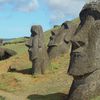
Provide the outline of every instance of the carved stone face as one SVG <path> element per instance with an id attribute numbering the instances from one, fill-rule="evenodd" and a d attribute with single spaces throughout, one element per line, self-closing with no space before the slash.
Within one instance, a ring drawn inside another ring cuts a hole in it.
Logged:
<path id="1" fill-rule="evenodd" d="M 39 24 L 38 26 L 32 26 L 31 30 L 31 34 L 32 33 L 30 38 L 28 42 L 27 41 L 26 45 L 29 49 L 28 50 L 29 54 L 29 58 L 32 63 L 32 71 L 31 69 L 33 75 L 34 74 L 44 74 L 45 72 L 45 70 L 48 66 L 49 60 L 48 62 L 48 57 L 47 52 L 45 46 L 44 37 L 42 28 Z"/>
<path id="2" fill-rule="evenodd" d="M 51 35 L 50 40 L 48 46 L 49 47 L 54 47 L 55 46 L 56 47 L 60 45 L 64 40 L 64 38 L 66 34 L 66 30 L 68 30 L 68 27 L 67 22 L 64 22 L 61 26 L 61 28 L 51 31 Z"/>
<path id="3" fill-rule="evenodd" d="M 95 62 L 96 58 L 95 53 L 97 49 L 96 49 L 99 45 L 97 47 L 96 43 L 97 44 L 96 40 L 99 39 L 100 42 L 100 39 L 96 37 L 100 34 L 100 30 L 99 30 L 94 26 L 96 26 L 98 21 L 100 21 L 100 6 L 97 6 L 96 6 L 94 2 L 93 4 L 89 4 L 85 5 L 80 14 L 81 23 L 80 24 L 74 35 L 73 39 L 72 40 L 72 48 L 70 64 L 69 70 L 69 74 L 74 75 L 72 76 L 82 75 L 93 72 L 93 71 L 97 69 L 98 65 L 97 67 L 96 64 L 98 62 Z M 100 3 L 98 4 L 99 5 L 100 5 Z"/>
<path id="4" fill-rule="evenodd" d="M 61 28 L 57 29 L 58 30 L 53 30 L 51 33 L 50 42 L 49 40 L 48 49 L 48 53 L 50 58 L 54 58 L 60 55 L 65 53 L 67 51 L 68 47 L 64 39 L 65 39 L 65 37 L 68 31 L 67 32 L 68 28 L 67 23 L 63 23 L 65 24 L 62 24 Z"/>
<path id="5" fill-rule="evenodd" d="M 41 44 L 43 41 L 42 42 L 43 38 L 42 40 L 43 35 L 42 37 L 43 31 L 41 26 L 32 26 L 31 29 L 31 33 L 32 33 L 30 38 L 26 44 L 26 45 L 29 49 L 28 50 L 29 54 L 29 58 L 31 61 L 37 58 L 38 56 L 39 51 L 38 53 L 39 48 L 41 48 L 41 45 L 43 44 Z"/>

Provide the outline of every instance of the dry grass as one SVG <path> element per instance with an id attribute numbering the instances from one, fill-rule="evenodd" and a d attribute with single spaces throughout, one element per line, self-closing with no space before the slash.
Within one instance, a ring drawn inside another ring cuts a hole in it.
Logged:
<path id="1" fill-rule="evenodd" d="M 66 55 L 62 55 L 62 56 L 55 59 L 52 59 L 51 64 L 49 67 L 51 67 L 48 73 L 44 75 L 35 76 L 27 75 L 29 74 L 24 74 L 16 72 L 10 73 L 11 72 L 1 74 L 0 77 L 0 90 L 6 91 L 7 92 L 12 93 L 16 95 L 23 96 L 24 98 L 28 98 L 27 97 L 31 100 L 61 100 L 61 98 L 65 97 L 65 93 L 67 95 L 68 92 L 72 81 L 72 79 L 71 77 L 67 75 L 67 71 L 69 59 L 69 54 L 64 54 Z M 14 62 L 17 67 L 18 65 L 18 68 L 16 67 L 18 70 L 29 69 L 31 64 L 26 62 L 29 62 L 28 58 L 26 55 L 25 57 L 26 53 L 25 51 L 22 56 L 22 54 L 21 53 L 18 60 L 17 58 L 15 62 Z M 9 62 L 11 64 L 13 60 L 18 56 L 16 54 L 16 56 L 9 59 L 6 61 Z M 22 57 L 23 59 L 24 57 L 23 61 L 24 60 L 22 64 Z M 4 63 L 3 61 L 2 63 Z M 23 66 L 25 67 L 22 67 Z"/>
<path id="2" fill-rule="evenodd" d="M 28 72 L 31 67 L 31 63 L 28 58 L 28 53 L 24 43 L 20 43 L 16 44 L 9 44 L 3 47 L 9 48 L 16 51 L 17 53 L 17 55 L 6 60 L 0 62 L 0 95 L 7 98 L 5 99 L 8 100 L 45 100 L 63 100 L 63 98 L 67 96 L 68 93 L 73 79 L 72 78 L 72 77 L 67 74 L 67 73 L 69 62 L 70 57 L 69 56 L 69 52 L 66 54 L 51 60 L 51 65 L 49 65 L 50 70 L 49 71 L 49 72 L 44 75 L 33 76 L 29 74 L 25 73 Z M 50 35 L 50 31 L 47 31 L 45 34 L 45 36 L 46 46 L 49 40 Z M 9 66 L 14 66 L 17 70 L 17 72 L 7 72 Z M 73 21 L 75 22 L 74 23 L 80 20 L 77 19 Z M 95 100 L 100 100 L 99 96 L 97 99 L 92 99 Z M 24 74 L 22 73 L 25 72 Z"/>
<path id="3" fill-rule="evenodd" d="M 51 64 L 49 67 L 50 69 L 48 73 L 44 75 L 34 76 L 30 76 L 32 75 L 25 73 L 28 72 L 31 67 L 31 63 L 28 58 L 28 53 L 24 43 L 19 43 L 21 44 L 10 44 L 3 47 L 9 48 L 16 51 L 17 53 L 18 54 L 4 61 L 1 61 L 0 64 L 0 90 L 2 90 L 1 92 L 3 91 L 5 95 L 2 96 L 4 96 L 9 100 L 8 98 L 11 97 L 10 99 L 10 100 L 14 100 L 12 98 L 16 97 L 17 94 L 18 100 L 26 100 L 26 98 L 29 98 L 29 100 L 60 100 L 67 95 L 68 92 L 72 81 L 72 79 L 71 77 L 67 75 L 67 71 L 69 59 L 69 53 L 61 56 L 62 57 L 57 57 L 56 59 L 52 59 Z M 9 66 L 14 66 L 17 70 L 17 72 L 7 72 Z M 9 93 L 7 96 L 6 93 Z M 49 38 L 46 40 L 47 41 Z M 22 73 L 25 72 L 24 74 Z M 20 98 L 22 97 L 23 99 Z"/>

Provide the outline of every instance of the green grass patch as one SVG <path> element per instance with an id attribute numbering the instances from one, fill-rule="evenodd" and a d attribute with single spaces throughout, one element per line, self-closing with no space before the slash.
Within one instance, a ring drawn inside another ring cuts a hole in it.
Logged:
<path id="1" fill-rule="evenodd" d="M 93 99 L 90 100 L 100 100 L 100 96 L 97 97 Z"/>

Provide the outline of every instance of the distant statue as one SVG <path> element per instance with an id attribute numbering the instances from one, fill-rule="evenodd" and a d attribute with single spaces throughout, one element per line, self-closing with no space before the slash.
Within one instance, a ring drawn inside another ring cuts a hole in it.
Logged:
<path id="1" fill-rule="evenodd" d="M 29 52 L 29 58 L 32 62 L 32 74 L 44 74 L 46 69 L 47 69 L 48 65 L 47 67 L 48 63 L 48 59 L 47 52 L 45 46 L 44 40 L 44 36 L 42 28 L 40 25 L 35 25 L 31 27 L 31 33 L 32 33 L 30 38 L 28 42 L 27 41 L 26 46 L 30 49 L 28 50 Z"/>
<path id="2" fill-rule="evenodd" d="M 68 73 L 73 76 L 74 79 L 69 93 L 68 98 L 67 100 L 90 100 L 95 97 L 98 96 L 100 96 L 100 2 L 92 2 L 90 3 L 85 5 L 80 13 L 80 18 L 81 22 L 73 37 L 72 41 L 71 39 L 72 45 L 71 58 Z"/>
<path id="3" fill-rule="evenodd" d="M 3 44 L 3 40 L 1 38 L 0 40 L 0 46 L 4 45 Z"/>
<path id="4" fill-rule="evenodd" d="M 65 54 L 67 51 L 68 53 L 68 51 L 70 47 L 69 39 L 70 40 L 72 36 L 73 31 L 72 33 L 70 29 L 69 30 L 68 22 L 64 22 L 61 26 L 61 27 L 52 31 L 51 30 L 52 37 L 51 35 L 50 40 L 48 46 L 48 54 L 50 58 L 50 59 L 55 58 L 61 55 L 61 54 Z"/>

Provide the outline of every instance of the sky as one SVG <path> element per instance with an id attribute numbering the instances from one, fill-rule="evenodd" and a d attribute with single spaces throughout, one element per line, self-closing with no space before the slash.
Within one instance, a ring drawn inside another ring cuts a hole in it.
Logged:
<path id="1" fill-rule="evenodd" d="M 58 25 L 64 22 L 64 21 L 68 21 L 78 17 L 80 12 L 86 1 L 84 0 L 0 0 L 0 38 L 14 38 L 26 36 L 30 36 L 30 29 L 32 25 L 40 25 L 42 26 L 44 31 L 45 31 L 51 28 L 55 25 Z"/>

